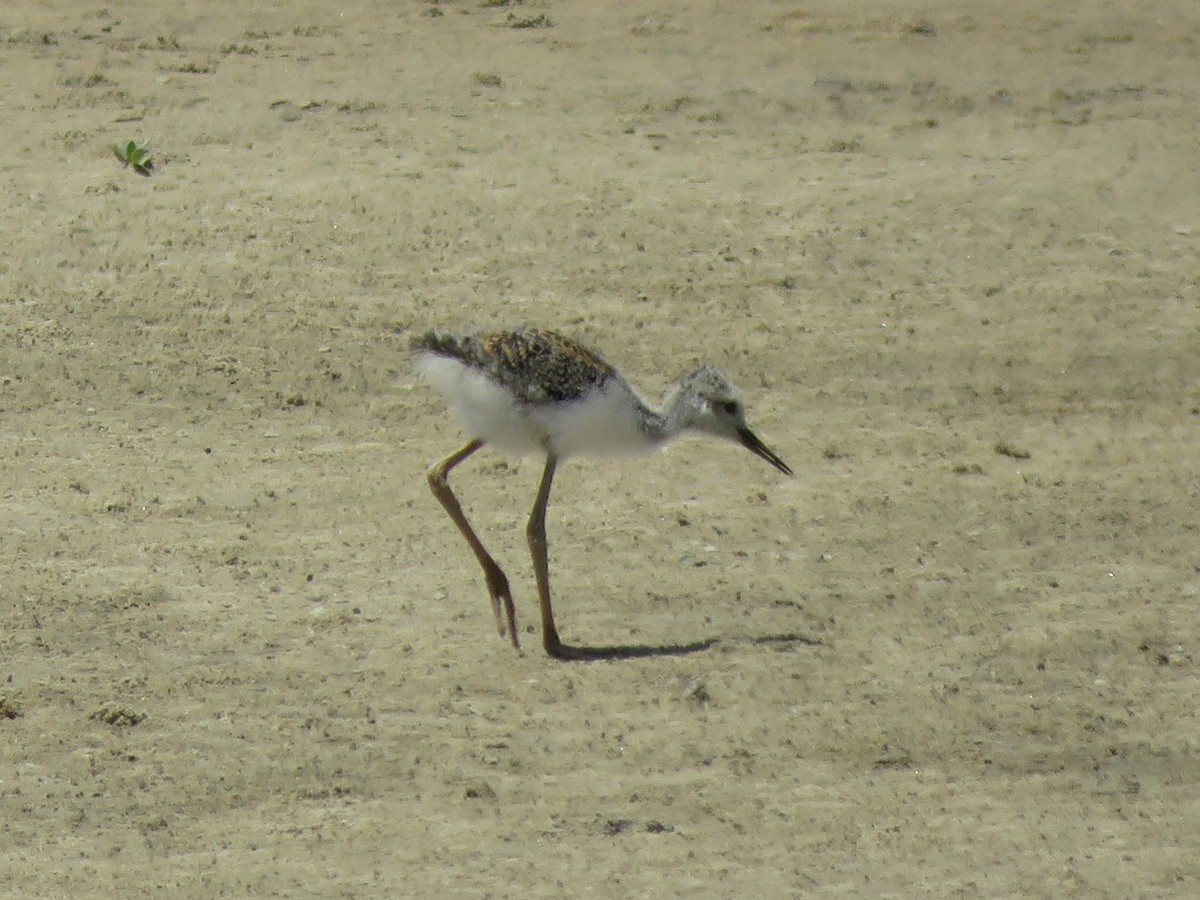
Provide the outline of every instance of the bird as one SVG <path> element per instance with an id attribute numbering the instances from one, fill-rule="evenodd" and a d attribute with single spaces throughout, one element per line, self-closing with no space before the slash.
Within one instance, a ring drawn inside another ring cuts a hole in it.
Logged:
<path id="1" fill-rule="evenodd" d="M 737 442 L 788 476 L 794 473 L 747 425 L 742 394 L 721 370 L 703 364 L 674 384 L 658 407 L 647 401 L 615 367 L 589 346 L 555 331 L 524 326 L 509 330 L 455 333 L 433 330 L 414 336 L 410 342 L 417 370 L 446 400 L 471 437 L 463 447 L 427 468 L 427 479 L 431 490 L 467 542 L 482 569 L 501 638 L 506 634 L 520 652 L 515 609 L 507 577 L 471 526 L 449 483 L 450 472 L 487 444 L 515 455 L 542 454 L 545 464 L 526 530 L 539 597 L 543 647 L 548 656 L 562 660 L 591 658 L 586 648 L 569 646 L 560 640 L 551 603 L 546 512 L 555 473 L 561 460 L 582 454 L 615 455 L 652 451 L 688 431 Z"/>

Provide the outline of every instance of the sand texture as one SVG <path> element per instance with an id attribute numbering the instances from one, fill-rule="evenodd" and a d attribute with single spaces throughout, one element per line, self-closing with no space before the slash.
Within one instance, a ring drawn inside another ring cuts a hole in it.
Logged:
<path id="1" fill-rule="evenodd" d="M 0 216 L 0 897 L 1183 897 L 1200 895 L 1200 14 L 1193 0 L 1041 2 L 444 2 L 12 2 L 0 11 L 0 109 L 5 125 Z M 425 484 L 425 468 L 466 442 L 440 397 L 414 375 L 407 344 L 415 332 L 522 324 L 555 328 L 597 347 L 652 399 L 702 361 L 721 366 L 745 391 L 752 427 L 796 472 L 790 479 L 738 446 L 688 438 L 649 458 L 565 461 L 550 499 L 549 532 L 558 626 L 569 644 L 632 649 L 608 661 L 562 664 L 543 655 L 525 528 L 542 462 L 483 450 L 453 473 L 466 510 L 512 581 L 524 653 L 498 636 L 478 565 Z M 152 175 L 121 166 L 112 143 L 149 143 Z"/>

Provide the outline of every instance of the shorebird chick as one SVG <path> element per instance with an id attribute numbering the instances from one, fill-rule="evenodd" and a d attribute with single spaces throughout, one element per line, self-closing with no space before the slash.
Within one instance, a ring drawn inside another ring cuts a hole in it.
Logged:
<path id="1" fill-rule="evenodd" d="M 515 611 L 507 579 L 469 523 L 447 480 L 451 471 L 487 443 L 514 454 L 543 454 L 545 467 L 526 530 L 538 588 L 545 652 L 559 659 L 591 658 L 597 654 L 561 643 L 551 607 L 545 516 L 552 482 L 559 461 L 572 455 L 648 452 L 685 432 L 695 431 L 735 441 L 790 476 L 793 471 L 749 429 L 741 394 L 720 370 L 705 365 L 683 378 L 667 395 L 661 407 L 650 406 L 614 367 L 584 345 L 553 331 L 523 328 L 517 330 L 463 335 L 429 332 L 413 339 L 418 369 L 449 400 L 451 407 L 473 437 L 465 446 L 428 469 L 429 486 L 467 541 L 482 567 L 501 635 L 506 632 L 519 650 Z"/>

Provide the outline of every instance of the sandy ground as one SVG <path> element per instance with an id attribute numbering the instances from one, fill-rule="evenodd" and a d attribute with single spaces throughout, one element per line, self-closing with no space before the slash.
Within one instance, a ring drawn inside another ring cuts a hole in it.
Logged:
<path id="1" fill-rule="evenodd" d="M 0 106 L 5 126 L 0 382 L 0 895 L 18 897 L 1195 896 L 1200 890 L 1200 202 L 1200 12 L 1192 1 L 599 3 L 347 2 L 89 4 L 16 0 L 0 11 Z M 653 397 L 701 359 L 721 365 L 746 389 L 753 426 L 797 472 L 790 480 L 739 448 L 690 439 L 646 460 L 573 461 L 561 468 L 549 517 L 559 627 L 569 643 L 641 646 L 647 655 L 577 665 L 543 655 L 523 527 L 541 464 L 483 453 L 456 472 L 455 487 L 515 586 L 525 653 L 498 638 L 476 563 L 425 486 L 423 469 L 464 441 L 437 395 L 414 378 L 406 348 L 413 331 L 522 323 L 556 327 L 598 346 Z M 148 141 L 157 161 L 151 178 L 120 167 L 110 143 Z"/>

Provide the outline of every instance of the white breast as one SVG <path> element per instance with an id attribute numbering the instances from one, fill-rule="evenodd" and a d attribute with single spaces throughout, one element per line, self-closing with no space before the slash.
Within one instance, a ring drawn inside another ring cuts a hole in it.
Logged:
<path id="1" fill-rule="evenodd" d="M 550 436 L 551 444 L 558 456 L 587 455 L 609 456 L 645 453 L 655 448 L 640 427 L 640 402 L 625 384 L 613 379 L 580 400 L 530 408 L 529 413 Z"/>

